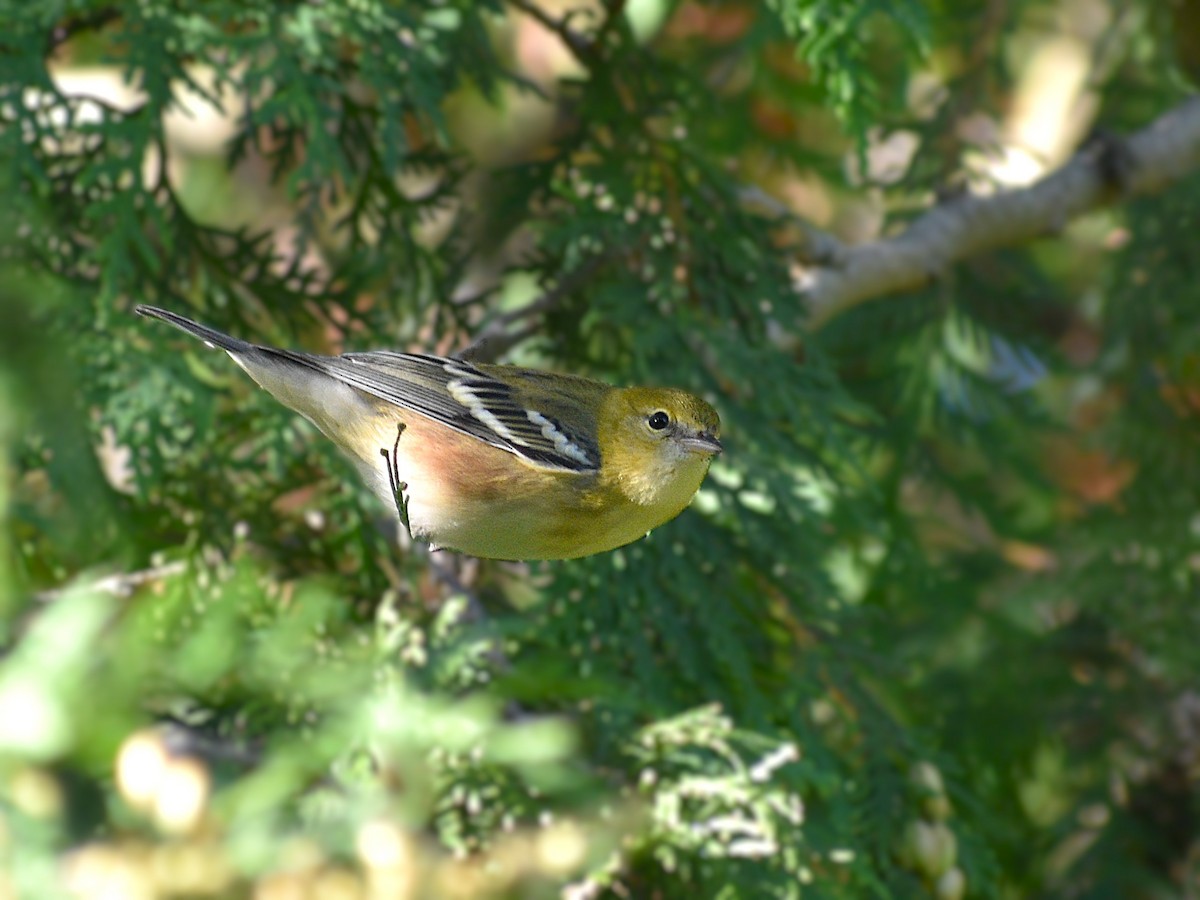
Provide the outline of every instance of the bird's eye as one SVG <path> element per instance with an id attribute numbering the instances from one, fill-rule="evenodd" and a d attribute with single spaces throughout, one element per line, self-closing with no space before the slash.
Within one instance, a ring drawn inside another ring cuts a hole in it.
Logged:
<path id="1" fill-rule="evenodd" d="M 651 429 L 658 430 L 664 430 L 670 423 L 670 416 L 664 411 L 659 410 L 649 416 L 647 423 Z"/>

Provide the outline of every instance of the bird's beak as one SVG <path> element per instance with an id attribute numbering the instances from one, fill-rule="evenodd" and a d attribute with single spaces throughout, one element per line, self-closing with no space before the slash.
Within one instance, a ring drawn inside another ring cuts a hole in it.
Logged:
<path id="1" fill-rule="evenodd" d="M 718 438 L 710 432 L 698 432 L 698 433 L 682 436 L 680 440 L 684 447 L 695 452 L 712 455 L 721 453 L 723 448 Z"/>

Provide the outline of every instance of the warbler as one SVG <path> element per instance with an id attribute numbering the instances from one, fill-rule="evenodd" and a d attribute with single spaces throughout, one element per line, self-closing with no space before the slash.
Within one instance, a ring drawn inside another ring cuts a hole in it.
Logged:
<path id="1" fill-rule="evenodd" d="M 630 543 L 678 515 L 690 503 L 720 447 L 718 414 L 706 401 L 679 389 L 640 387 L 617 388 L 585 377 L 415 353 L 376 351 L 327 356 L 257 345 L 228 335 L 167 310 L 139 304 L 135 312 L 167 322 L 225 352 L 264 389 L 309 420 L 353 459 L 371 489 L 397 509 L 414 539 L 479 557 L 511 560 L 564 559 L 599 553 Z"/>

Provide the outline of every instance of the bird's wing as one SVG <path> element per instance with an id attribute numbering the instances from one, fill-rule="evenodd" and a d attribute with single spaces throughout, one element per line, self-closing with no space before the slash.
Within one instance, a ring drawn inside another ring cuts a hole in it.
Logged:
<path id="1" fill-rule="evenodd" d="M 594 428 L 581 419 L 580 405 L 571 393 L 587 383 L 593 391 L 597 386 L 581 379 L 524 369 L 495 368 L 516 373 L 524 387 L 519 392 L 506 381 L 465 361 L 429 355 L 378 351 L 331 357 L 253 344 L 231 336 L 167 310 L 139 304 L 137 313 L 163 320 L 233 355 L 262 385 L 263 361 L 281 362 L 325 374 L 368 395 L 421 414 L 479 440 L 513 453 L 541 469 L 578 473 L 593 473 L 599 470 L 600 453 L 594 437 Z"/>
<path id="2" fill-rule="evenodd" d="M 512 385 L 465 361 L 429 355 L 377 351 L 346 354 L 339 357 L 308 357 L 330 375 L 363 392 L 400 407 L 414 411 L 482 441 L 515 454 L 543 469 L 590 474 L 599 470 L 600 454 L 590 430 L 567 421 L 564 412 L 572 407 L 568 398 L 555 397 L 552 380 L 536 391 L 523 390 L 519 399 Z M 541 373 L 515 369 L 537 382 Z"/>

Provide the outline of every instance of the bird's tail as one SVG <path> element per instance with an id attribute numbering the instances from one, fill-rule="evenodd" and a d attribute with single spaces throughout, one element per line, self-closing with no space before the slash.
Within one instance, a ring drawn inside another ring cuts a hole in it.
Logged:
<path id="1" fill-rule="evenodd" d="M 162 320 L 216 348 L 223 350 L 263 388 L 286 406 L 302 414 L 356 459 L 364 459 L 373 464 L 378 464 L 378 448 L 365 446 L 357 437 L 362 423 L 373 419 L 377 400 L 355 389 L 333 366 L 338 359 L 251 343 L 231 336 L 170 311 L 140 304 L 134 309 L 138 314 Z"/>
<path id="2" fill-rule="evenodd" d="M 265 388 L 273 393 L 277 393 L 275 388 L 265 383 L 259 377 L 258 372 L 261 366 L 275 364 L 285 368 L 297 366 L 328 376 L 333 375 L 323 363 L 327 358 L 312 354 L 252 343 L 232 336 L 168 310 L 147 305 L 137 305 L 134 310 L 137 314 L 162 320 L 203 341 L 211 347 L 228 352 L 234 360 L 248 372 Z"/>
<path id="3" fill-rule="evenodd" d="M 171 311 L 147 305 L 137 305 L 134 310 L 137 314 L 162 320 L 204 341 L 214 347 L 235 353 L 244 353 L 255 349 L 255 345 L 206 326 Z"/>

